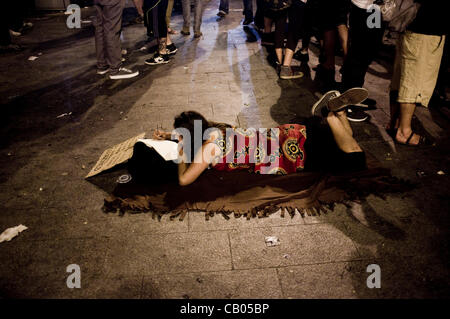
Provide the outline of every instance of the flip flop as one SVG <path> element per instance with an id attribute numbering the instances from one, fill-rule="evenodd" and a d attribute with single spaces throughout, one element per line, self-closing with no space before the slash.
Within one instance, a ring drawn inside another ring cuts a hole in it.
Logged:
<path id="1" fill-rule="evenodd" d="M 427 143 L 427 140 L 425 136 L 423 136 L 419 135 L 419 140 L 417 144 L 411 144 L 410 142 L 415 133 L 413 130 L 410 135 L 407 139 L 406 142 L 401 142 L 396 139 L 396 137 L 398 129 L 390 129 L 388 133 L 393 139 L 395 143 L 402 145 L 416 147 L 421 146 Z"/>
<path id="2" fill-rule="evenodd" d="M 177 34 L 179 33 L 175 30 L 171 28 L 168 28 L 168 33 L 171 34 Z"/>
<path id="3" fill-rule="evenodd" d="M 336 97 L 329 100 L 328 103 L 328 109 L 333 112 L 336 112 L 341 110 L 348 106 L 353 105 L 358 105 L 368 97 L 368 93 L 367 89 L 361 88 L 351 88 L 340 95 Z"/>

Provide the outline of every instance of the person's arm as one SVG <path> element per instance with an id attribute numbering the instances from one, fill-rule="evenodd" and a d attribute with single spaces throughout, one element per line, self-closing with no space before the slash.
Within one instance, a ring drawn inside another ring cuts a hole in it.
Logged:
<path id="1" fill-rule="evenodd" d="M 215 136 L 204 144 L 203 144 L 201 148 L 197 153 L 194 158 L 194 162 L 189 165 L 185 162 L 186 158 L 185 154 L 182 154 L 183 161 L 178 164 L 179 182 L 180 186 L 185 186 L 190 184 L 194 182 L 208 167 L 213 160 L 220 152 L 220 148 L 216 144 L 211 142 Z"/>

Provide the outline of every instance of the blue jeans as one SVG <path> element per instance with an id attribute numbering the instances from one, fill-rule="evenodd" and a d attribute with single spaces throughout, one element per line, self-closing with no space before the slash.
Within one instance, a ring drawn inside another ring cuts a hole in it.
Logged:
<path id="1" fill-rule="evenodd" d="M 246 19 L 253 19 L 253 10 L 252 3 L 253 5 L 253 0 L 243 0 L 244 8 L 243 14 L 244 14 Z M 219 10 L 222 11 L 226 12 L 228 15 L 229 11 L 229 0 L 220 0 Z"/>

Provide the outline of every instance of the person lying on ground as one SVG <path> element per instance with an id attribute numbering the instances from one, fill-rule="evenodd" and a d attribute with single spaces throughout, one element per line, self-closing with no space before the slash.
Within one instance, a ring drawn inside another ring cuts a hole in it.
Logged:
<path id="1" fill-rule="evenodd" d="M 312 115 L 322 115 L 327 126 L 292 124 L 285 124 L 273 129 L 263 130 L 257 130 L 236 128 L 224 123 L 217 123 L 206 120 L 200 113 L 193 111 L 183 112 L 175 118 L 174 123 L 175 132 L 179 132 L 180 154 L 181 160 L 178 164 L 178 180 L 180 185 L 188 185 L 192 183 L 206 170 L 210 168 L 223 171 L 246 170 L 256 173 L 265 174 L 289 174 L 301 171 L 318 171 L 345 172 L 366 169 L 366 160 L 364 152 L 353 137 L 353 132 L 347 119 L 345 110 L 346 106 L 360 103 L 367 98 L 368 94 L 367 90 L 360 88 L 353 88 L 341 94 L 337 91 L 328 91 L 312 108 Z M 153 135 L 153 139 L 168 139 L 172 138 L 172 133 L 156 130 Z M 206 141 L 200 144 L 189 137 L 202 136 Z"/>

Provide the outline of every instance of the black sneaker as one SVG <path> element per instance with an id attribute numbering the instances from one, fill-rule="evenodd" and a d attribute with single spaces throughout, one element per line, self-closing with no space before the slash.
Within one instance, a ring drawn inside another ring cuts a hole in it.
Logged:
<path id="1" fill-rule="evenodd" d="M 172 55 L 176 53 L 178 49 L 177 48 L 174 43 L 171 44 L 166 46 L 166 48 L 168 52 L 169 55 Z"/>
<path id="2" fill-rule="evenodd" d="M 111 79 L 115 80 L 132 78 L 137 76 L 138 74 L 139 76 L 139 71 L 135 71 L 125 68 L 121 67 L 118 71 L 111 71 L 109 77 Z"/>
<path id="3" fill-rule="evenodd" d="M 350 107 L 348 108 L 347 109 L 347 117 L 349 121 L 356 122 L 361 122 L 367 120 L 369 116 L 367 116 L 369 115 L 357 107 Z"/>
<path id="4" fill-rule="evenodd" d="M 304 62 L 308 62 L 309 60 L 309 56 L 308 52 L 304 53 L 301 52 L 301 50 L 298 50 L 295 54 L 294 52 L 293 58 L 299 61 Z"/>
<path id="5" fill-rule="evenodd" d="M 217 16 L 221 17 L 225 17 L 227 14 L 228 13 L 222 10 L 219 10 L 219 13 L 218 11 Z"/>
<path id="6" fill-rule="evenodd" d="M 109 72 L 110 70 L 109 66 L 105 66 L 103 67 L 98 67 L 97 70 L 97 74 L 102 75 L 103 75 Z"/>
<path id="7" fill-rule="evenodd" d="M 163 55 L 159 53 L 156 53 L 152 58 L 145 60 L 145 64 L 152 65 L 167 64 L 170 60 L 169 55 L 167 54 Z"/>
<path id="8" fill-rule="evenodd" d="M 367 99 L 360 103 L 361 104 L 367 106 L 368 110 L 373 110 L 377 109 L 376 104 L 377 104 L 376 100 L 369 98 L 367 98 Z"/>
<path id="9" fill-rule="evenodd" d="M 243 22 L 243 25 L 248 25 L 252 23 L 253 22 L 253 18 L 245 18 Z"/>

